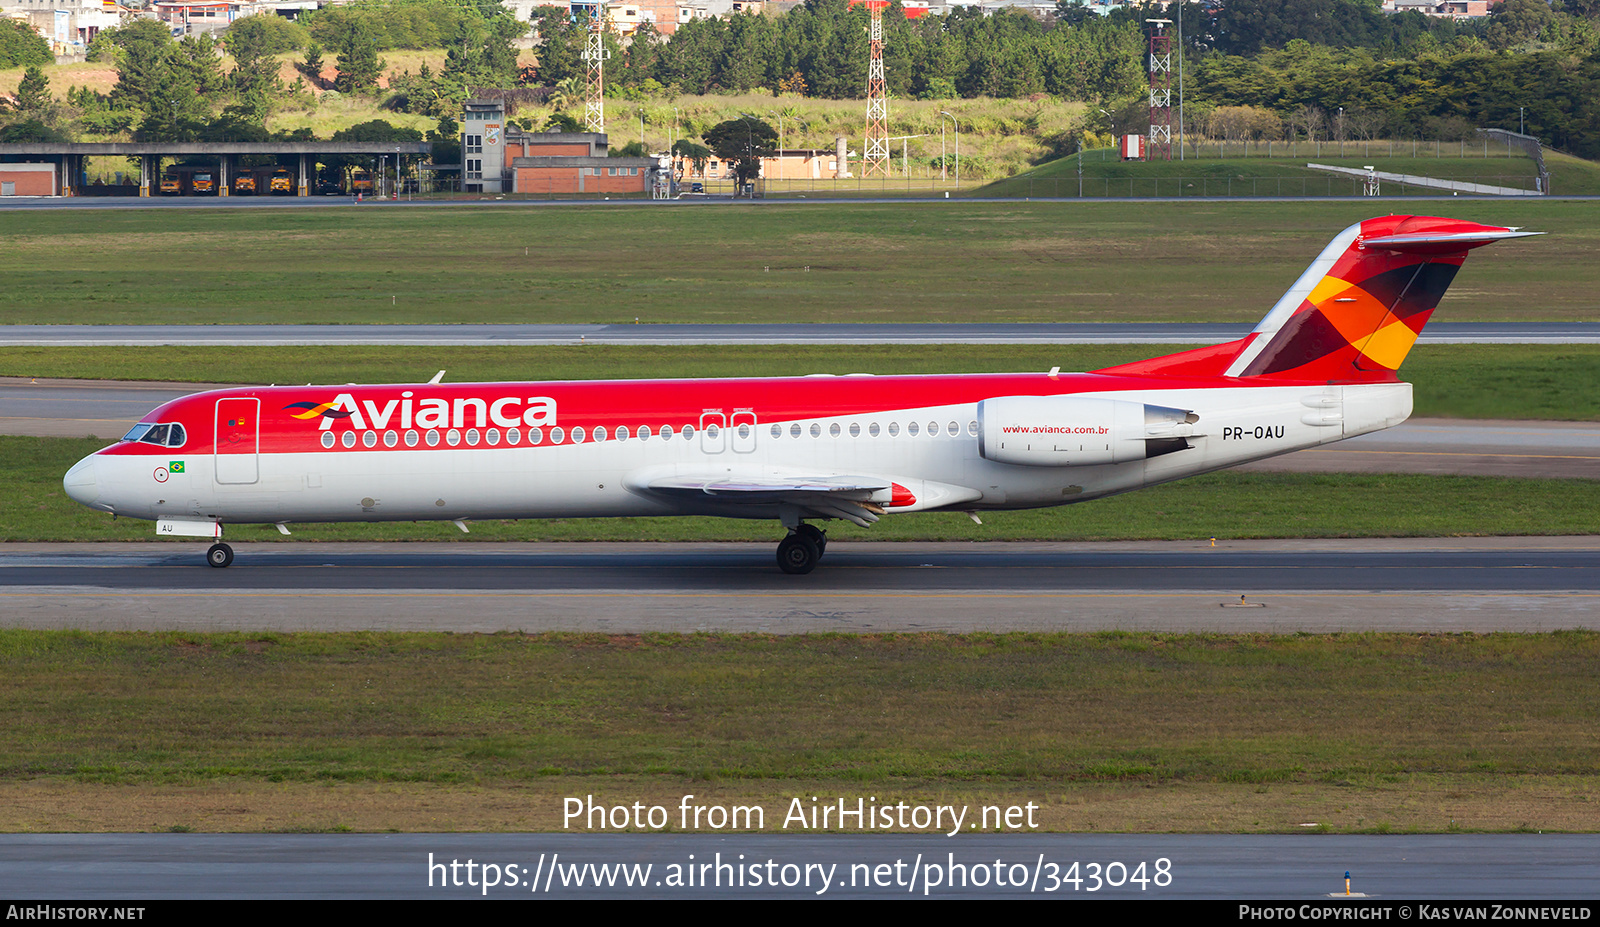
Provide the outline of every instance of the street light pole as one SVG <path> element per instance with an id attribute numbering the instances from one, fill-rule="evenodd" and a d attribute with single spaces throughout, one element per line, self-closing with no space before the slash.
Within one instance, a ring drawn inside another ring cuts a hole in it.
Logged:
<path id="1" fill-rule="evenodd" d="M 784 136 L 783 121 L 783 116 L 781 112 L 777 111 L 768 111 L 780 122 L 779 133 L 779 147 L 775 164 L 778 168 L 778 175 L 781 179 L 783 175 Z"/>
<path id="2" fill-rule="evenodd" d="M 955 131 L 955 178 L 956 184 L 959 190 L 959 125 L 957 120 L 951 113 L 944 111 L 940 111 L 940 116 L 950 118 Z M 941 119 L 941 135 L 943 135 L 943 124 Z M 942 163 L 943 161 L 943 151 L 942 153 Z"/>
<path id="3" fill-rule="evenodd" d="M 1184 161 L 1184 74 L 1183 65 L 1184 53 L 1182 12 L 1185 0 L 1178 0 L 1178 18 L 1177 22 L 1178 44 L 1179 102 L 1179 138 L 1180 162 Z M 1081 173 L 1081 141 L 1080 143 L 1080 175 Z"/>

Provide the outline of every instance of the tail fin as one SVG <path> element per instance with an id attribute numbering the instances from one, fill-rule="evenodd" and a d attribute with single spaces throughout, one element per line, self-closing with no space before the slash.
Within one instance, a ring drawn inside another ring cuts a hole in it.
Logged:
<path id="1" fill-rule="evenodd" d="M 1341 232 L 1264 317 L 1224 371 L 1227 376 L 1352 382 L 1391 380 L 1471 249 L 1503 239 L 1539 234 L 1445 218 L 1414 216 L 1390 216 L 1366 220 Z"/>

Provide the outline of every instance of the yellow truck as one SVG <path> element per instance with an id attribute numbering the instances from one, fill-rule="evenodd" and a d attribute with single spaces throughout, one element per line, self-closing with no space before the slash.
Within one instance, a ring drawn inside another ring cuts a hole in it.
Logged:
<path id="1" fill-rule="evenodd" d="M 160 195 L 181 195 L 183 191 L 182 177 L 179 173 L 172 171 L 163 172 L 160 182 Z"/>
<path id="2" fill-rule="evenodd" d="M 248 194 L 252 195 L 256 193 L 256 179 L 254 175 L 250 173 L 242 173 L 235 177 L 233 191 L 235 195 Z"/>
<path id="3" fill-rule="evenodd" d="M 290 172 L 285 168 L 279 168 L 274 171 L 270 181 L 270 193 L 274 195 L 288 195 L 293 193 L 294 183 Z"/>
<path id="4" fill-rule="evenodd" d="M 215 195 L 217 191 L 214 175 L 208 172 L 197 172 L 192 175 L 191 191 L 193 195 Z"/>

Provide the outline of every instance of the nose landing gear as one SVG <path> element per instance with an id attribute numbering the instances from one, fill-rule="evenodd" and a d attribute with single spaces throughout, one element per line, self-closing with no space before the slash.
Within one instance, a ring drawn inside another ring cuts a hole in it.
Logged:
<path id="1" fill-rule="evenodd" d="M 224 568 L 230 566 L 234 559 L 234 553 L 231 547 L 227 544 L 219 542 L 211 546 L 207 552 L 206 558 L 208 565 L 214 568 Z"/>
<path id="2" fill-rule="evenodd" d="M 777 550 L 777 558 L 780 568 L 787 574 L 805 574 L 812 571 L 825 551 L 827 540 L 825 532 L 810 524 L 801 524 L 793 530 L 779 543 Z"/>

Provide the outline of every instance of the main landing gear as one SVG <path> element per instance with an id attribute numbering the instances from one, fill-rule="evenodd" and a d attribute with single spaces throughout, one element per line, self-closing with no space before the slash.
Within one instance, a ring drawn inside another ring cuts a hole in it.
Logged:
<path id="1" fill-rule="evenodd" d="M 779 566 L 786 574 L 805 574 L 812 571 L 825 551 L 827 540 L 825 532 L 812 525 L 802 523 L 788 534 L 779 544 L 777 550 L 777 558 Z"/>
<path id="2" fill-rule="evenodd" d="M 208 565 L 214 568 L 224 568 L 230 566 L 234 559 L 234 553 L 231 547 L 225 543 L 218 542 L 208 549 L 206 557 Z"/>

